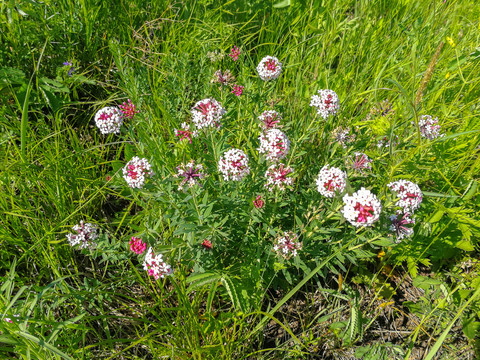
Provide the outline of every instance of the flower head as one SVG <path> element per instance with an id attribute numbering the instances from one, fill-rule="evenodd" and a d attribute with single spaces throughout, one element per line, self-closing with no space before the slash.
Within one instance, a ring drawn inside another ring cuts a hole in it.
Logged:
<path id="1" fill-rule="evenodd" d="M 396 205 L 404 209 L 405 212 L 412 212 L 420 207 L 420 205 L 423 199 L 423 195 L 421 190 L 418 185 L 412 182 L 405 180 L 397 180 L 399 181 L 392 182 L 387 185 L 390 189 L 396 193 L 399 199 L 396 203 Z"/>
<path id="2" fill-rule="evenodd" d="M 332 90 L 326 90 L 322 89 L 317 91 L 318 95 L 313 95 L 311 98 L 310 106 L 317 108 L 317 114 L 321 115 L 325 121 L 330 115 L 336 115 L 340 107 L 340 103 L 338 95 Z"/>
<path id="3" fill-rule="evenodd" d="M 90 248 L 94 248 L 96 245 L 95 241 L 98 237 L 98 230 L 96 226 L 90 223 L 85 223 L 82 221 L 80 221 L 80 224 L 78 224 L 73 227 L 74 233 L 70 233 L 66 235 L 67 238 L 71 246 L 80 245 L 78 249 Z"/>
<path id="4" fill-rule="evenodd" d="M 260 126 L 264 132 L 265 131 L 279 127 L 279 123 L 282 118 L 282 117 L 277 111 L 273 110 L 265 110 L 258 118 L 261 122 Z"/>
<path id="5" fill-rule="evenodd" d="M 198 129 L 213 127 L 221 128 L 221 125 L 220 121 L 223 115 L 227 111 L 213 98 L 207 98 L 196 103 L 191 111 L 192 115 L 192 120 Z"/>
<path id="6" fill-rule="evenodd" d="M 102 134 L 119 133 L 124 117 L 122 113 L 119 108 L 115 107 L 105 107 L 96 112 L 94 119 L 97 126 L 100 130 Z"/>
<path id="7" fill-rule="evenodd" d="M 152 248 L 150 247 L 145 257 L 143 264 L 143 268 L 147 271 L 149 276 L 153 276 L 157 281 L 159 278 L 163 278 L 174 273 L 170 265 L 166 264 L 163 260 L 163 254 L 155 255 Z"/>
<path id="8" fill-rule="evenodd" d="M 282 65 L 276 57 L 266 56 L 260 62 L 257 67 L 257 71 L 261 79 L 265 81 L 276 79 L 280 76 L 282 69 Z"/>
<path id="9" fill-rule="evenodd" d="M 261 195 L 258 195 L 254 201 L 253 199 L 253 203 L 255 207 L 256 208 L 261 209 L 263 206 L 264 205 L 264 201 L 261 199 Z"/>
<path id="10" fill-rule="evenodd" d="M 204 239 L 201 245 L 206 249 L 209 250 L 213 248 L 213 246 L 211 242 L 209 240 L 205 239 Z"/>
<path id="11" fill-rule="evenodd" d="M 126 181 L 131 188 L 142 188 L 145 183 L 147 175 L 149 177 L 153 176 L 153 172 L 149 163 L 145 158 L 140 159 L 140 158 L 135 156 L 126 165 L 123 170 L 123 176 Z"/>
<path id="12" fill-rule="evenodd" d="M 180 137 L 180 141 L 187 139 L 191 145 L 191 138 L 194 137 L 198 137 L 198 132 L 197 130 L 191 131 L 190 129 L 190 125 L 185 122 L 184 121 L 181 125 L 182 130 L 174 129 L 175 136 Z"/>
<path id="13" fill-rule="evenodd" d="M 120 105 L 119 106 L 124 117 L 125 118 L 129 119 L 133 119 L 133 118 L 135 114 L 141 112 L 138 110 L 136 110 L 136 108 L 134 104 L 132 103 L 130 99 L 128 99 L 128 103 L 124 102 L 122 103 L 124 104 Z"/>
<path id="14" fill-rule="evenodd" d="M 195 160 L 192 160 L 186 164 L 182 164 L 177 167 L 178 174 L 173 175 L 178 178 L 182 178 L 177 190 L 184 190 L 184 185 L 188 185 L 189 188 L 195 185 L 200 185 L 198 180 L 203 178 L 206 176 L 203 172 L 203 164 L 195 164 Z"/>
<path id="15" fill-rule="evenodd" d="M 265 174 L 265 178 L 267 179 L 267 183 L 264 186 L 271 192 L 276 188 L 281 191 L 284 191 L 286 187 L 292 186 L 293 182 L 293 178 L 289 176 L 294 172 L 289 166 L 285 166 L 281 163 L 278 164 L 274 164 L 270 166 L 267 170 Z"/>
<path id="16" fill-rule="evenodd" d="M 354 134 L 350 134 L 351 129 L 349 128 L 351 127 L 342 128 L 344 127 L 338 127 L 333 130 L 331 137 L 333 138 L 333 140 L 339 143 L 344 147 L 342 148 L 347 148 L 347 144 L 351 143 L 355 141 L 356 135 Z"/>
<path id="17" fill-rule="evenodd" d="M 422 137 L 432 140 L 436 139 L 436 138 L 445 136 L 445 134 L 440 134 L 440 131 L 441 127 L 438 123 L 438 118 L 433 119 L 432 116 L 428 115 L 422 115 L 418 123 Z M 414 124 L 414 122 L 411 123 Z"/>
<path id="18" fill-rule="evenodd" d="M 237 61 L 241 52 L 240 53 L 240 49 L 236 46 L 234 46 L 231 50 L 230 54 L 229 55 L 232 59 L 233 61 Z"/>
<path id="19" fill-rule="evenodd" d="M 293 257 L 297 257 L 297 251 L 302 249 L 302 243 L 297 241 L 298 237 L 296 234 L 290 231 L 278 235 L 274 241 L 274 245 L 273 249 L 277 252 L 277 254 L 283 257 L 288 259 L 293 256 Z"/>
<path id="20" fill-rule="evenodd" d="M 244 177 L 250 173 L 250 169 L 248 165 L 249 158 L 242 150 L 233 148 L 227 151 L 221 156 L 218 164 L 219 170 L 223 175 L 225 181 L 241 181 Z"/>
<path id="21" fill-rule="evenodd" d="M 357 171 L 363 174 L 365 170 L 371 170 L 371 165 L 372 161 L 366 154 L 359 152 L 355 152 L 354 154 L 355 158 L 350 157 L 350 167 L 355 171 Z"/>
<path id="22" fill-rule="evenodd" d="M 236 77 L 231 74 L 230 70 L 226 70 L 222 75 L 222 70 L 217 70 L 214 74 L 214 78 L 210 81 L 214 83 L 218 83 L 222 86 L 228 85 L 234 82 Z"/>
<path id="23" fill-rule="evenodd" d="M 317 187 L 318 192 L 325 197 L 332 198 L 336 195 L 344 191 L 346 184 L 347 174 L 339 168 L 331 167 L 327 164 L 321 169 L 316 181 Z"/>
<path id="24" fill-rule="evenodd" d="M 408 213 L 404 213 L 402 217 L 402 211 L 398 211 L 397 214 L 391 215 L 390 218 L 391 223 L 390 227 L 390 231 L 392 231 L 396 238 L 398 243 L 403 238 L 412 236 L 414 232 L 413 228 L 405 226 L 411 224 L 415 224 L 415 219 L 410 217 L 412 216 Z"/>
<path id="25" fill-rule="evenodd" d="M 242 95 L 244 88 L 245 87 L 240 85 L 235 84 L 232 88 L 233 88 L 232 93 L 235 94 L 238 98 L 238 96 Z"/>
<path id="26" fill-rule="evenodd" d="M 141 240 L 143 239 L 140 238 L 132 237 L 130 241 L 129 240 L 130 250 L 133 252 L 139 255 L 143 253 L 146 249 L 146 243 Z"/>
<path id="27" fill-rule="evenodd" d="M 380 202 L 375 195 L 368 190 L 362 187 L 361 189 L 351 195 L 346 194 L 343 199 L 345 205 L 341 212 L 344 216 L 346 220 L 356 227 L 366 226 L 370 226 L 379 219 L 382 207 Z"/>
<path id="28" fill-rule="evenodd" d="M 260 146 L 258 149 L 259 153 L 265 154 L 266 159 L 272 161 L 277 161 L 284 158 L 287 154 L 290 148 L 290 142 L 287 136 L 283 132 L 278 129 L 274 128 L 267 131 L 259 136 Z"/>

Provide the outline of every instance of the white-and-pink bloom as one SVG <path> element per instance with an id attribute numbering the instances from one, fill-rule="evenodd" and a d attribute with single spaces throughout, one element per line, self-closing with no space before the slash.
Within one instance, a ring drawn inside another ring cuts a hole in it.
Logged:
<path id="1" fill-rule="evenodd" d="M 260 62 L 257 67 L 257 71 L 261 79 L 265 81 L 276 79 L 280 76 L 282 69 L 282 65 L 276 57 L 270 56 L 265 56 Z"/>
<path id="2" fill-rule="evenodd" d="M 353 225 L 357 227 L 366 226 L 370 226 L 379 219 L 382 207 L 380 202 L 375 195 L 368 190 L 362 187 L 361 189 L 351 195 L 346 194 L 343 199 L 345 206 L 341 211 L 347 221 L 348 221 Z"/>
<path id="3" fill-rule="evenodd" d="M 192 120 L 198 129 L 213 127 L 220 128 L 222 116 L 226 113 L 226 110 L 222 107 L 220 103 L 213 98 L 209 98 L 198 101 L 194 106 L 191 111 L 192 115 Z"/>
<path id="4" fill-rule="evenodd" d="M 278 235 L 274 241 L 274 245 L 273 249 L 279 255 L 285 258 L 296 257 L 298 251 L 302 249 L 302 243 L 297 241 L 298 237 L 296 234 L 290 231 Z"/>
<path id="5" fill-rule="evenodd" d="M 150 247 L 145 257 L 143 264 L 143 268 L 147 271 L 149 276 L 153 276 L 157 281 L 159 278 L 163 278 L 173 273 L 171 266 L 163 261 L 163 257 L 162 254 L 155 255 L 152 248 Z"/>
<path id="6" fill-rule="evenodd" d="M 271 129 L 279 127 L 279 123 L 282 118 L 282 117 L 277 111 L 273 110 L 266 110 L 257 118 L 261 121 L 260 126 L 261 127 L 263 131 L 267 131 Z"/>
<path id="7" fill-rule="evenodd" d="M 272 161 L 277 161 L 283 159 L 287 154 L 290 148 L 290 142 L 287 136 L 283 132 L 278 129 L 274 128 L 266 131 L 265 133 L 260 134 L 259 139 L 260 142 L 259 153 L 265 154 L 266 159 Z"/>
<path id="8" fill-rule="evenodd" d="M 445 136 L 445 134 L 440 134 L 441 127 L 438 123 L 438 118 L 432 118 L 432 116 L 428 115 L 423 115 L 418 122 L 419 128 L 420 128 L 421 136 L 430 140 L 436 139 L 436 138 Z M 411 123 L 414 124 L 414 122 Z"/>
<path id="9" fill-rule="evenodd" d="M 67 238 L 71 246 L 79 245 L 79 249 L 90 248 L 92 249 L 96 247 L 95 241 L 98 237 L 98 230 L 96 226 L 90 223 L 85 223 L 82 221 L 80 221 L 80 224 L 78 224 L 73 227 L 74 233 L 70 233 L 66 235 Z"/>
<path id="10" fill-rule="evenodd" d="M 264 186 L 271 192 L 277 189 L 283 191 L 288 187 L 293 185 L 293 178 L 289 176 L 294 173 L 290 166 L 286 166 L 281 163 L 278 164 L 274 164 L 269 167 L 266 172 L 265 175 L 267 182 Z"/>
<path id="11" fill-rule="evenodd" d="M 191 138 L 194 137 L 198 137 L 198 131 L 196 130 L 190 130 L 190 125 L 185 122 L 184 121 L 181 125 L 181 129 L 182 130 L 174 129 L 175 136 L 179 137 L 181 142 L 183 139 L 187 139 L 191 145 Z"/>
<path id="12" fill-rule="evenodd" d="M 350 165 L 352 169 L 359 172 L 363 174 L 365 170 L 371 170 L 371 165 L 372 161 L 366 154 L 359 152 L 355 152 L 354 154 L 355 158 L 354 159 L 350 157 Z"/>
<path id="13" fill-rule="evenodd" d="M 410 213 L 403 213 L 398 210 L 396 214 L 390 216 L 391 226 L 390 224 L 390 229 L 396 237 L 397 243 L 406 237 L 409 237 L 413 235 L 414 231 L 412 227 L 408 227 L 406 225 L 415 224 L 415 219 L 411 217 Z"/>
<path id="14" fill-rule="evenodd" d="M 387 185 L 389 188 L 397 194 L 398 198 L 396 205 L 404 209 L 404 212 L 412 212 L 419 208 L 421 203 L 423 199 L 423 195 L 421 190 L 418 185 L 412 182 L 405 180 L 397 180 L 399 181 L 392 182 Z"/>
<path id="15" fill-rule="evenodd" d="M 223 175 L 225 181 L 240 181 L 246 176 L 250 173 L 250 169 L 248 165 L 249 158 L 242 150 L 233 148 L 225 152 L 220 158 L 218 165 L 219 170 Z"/>
<path id="16" fill-rule="evenodd" d="M 119 134 L 122 123 L 123 125 L 124 116 L 119 108 L 114 106 L 112 107 L 105 107 L 97 111 L 94 118 L 95 122 L 97 126 L 100 130 L 102 134 L 107 134 L 114 133 Z"/>
<path id="17" fill-rule="evenodd" d="M 317 90 L 317 94 L 312 96 L 311 99 L 310 106 L 315 107 L 317 111 L 317 114 L 322 115 L 323 119 L 327 119 L 331 115 L 336 115 L 340 107 L 340 103 L 338 95 L 332 90 L 325 89 Z"/>
<path id="18" fill-rule="evenodd" d="M 346 181 L 347 177 L 346 172 L 338 168 L 333 167 L 329 167 L 329 165 L 325 165 L 320 171 L 318 176 L 316 180 L 317 189 L 320 194 L 326 197 L 331 198 L 343 192 L 346 186 Z"/>
<path id="19" fill-rule="evenodd" d="M 123 170 L 123 176 L 126 181 L 131 188 L 142 188 L 144 185 L 147 177 L 153 176 L 153 172 L 149 163 L 145 158 L 140 159 L 139 157 L 135 156 L 126 165 Z"/>

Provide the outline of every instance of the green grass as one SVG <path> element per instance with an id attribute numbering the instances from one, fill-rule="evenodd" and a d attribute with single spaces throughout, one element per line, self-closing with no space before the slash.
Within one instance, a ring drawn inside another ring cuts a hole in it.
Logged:
<path id="1" fill-rule="evenodd" d="M 4 358 L 75 359 L 233 359 L 338 358 L 355 354 L 360 358 L 424 358 L 474 357 L 479 348 L 478 262 L 480 223 L 478 213 L 480 58 L 480 6 L 469 1 L 346 0 L 294 1 L 288 6 L 262 1 L 124 1 L 107 3 L 89 0 L 16 4 L 12 1 L 0 4 L 1 41 L 0 58 L 0 317 L 19 315 L 19 322 L 0 321 L 0 352 Z M 344 167 L 348 155 L 363 148 L 374 161 L 372 178 L 349 177 L 352 190 L 366 184 L 388 204 L 387 183 L 405 178 L 419 184 L 425 193 L 412 240 L 394 245 L 373 231 L 357 232 L 342 222 L 336 210 L 342 203 L 328 203 L 317 194 L 313 181 L 324 164 Z M 249 219 L 251 199 L 263 190 L 259 184 L 233 186 L 223 182 L 215 167 L 221 153 L 231 146 L 245 149 L 252 162 L 252 179 L 262 177 L 265 165 L 258 153 L 258 126 L 255 118 L 274 101 L 285 119 L 284 129 L 293 143 L 288 158 L 297 175 L 294 192 L 265 198 L 274 205 L 262 215 Z M 179 144 L 174 134 L 198 100 L 214 96 L 228 111 L 222 130 L 203 141 Z M 277 229 L 299 229 L 306 248 L 317 248 L 317 257 L 286 270 L 268 253 L 248 242 L 266 244 Z M 128 255 L 128 240 L 137 233 L 166 252 L 175 270 L 174 276 L 157 282 L 147 276 L 137 259 Z M 92 118 L 100 107 L 121 103 L 129 97 L 141 111 L 134 120 L 126 122 L 120 135 L 101 136 Z M 202 160 L 209 172 L 204 191 L 180 195 L 171 179 L 177 165 L 192 158 Z M 121 169 L 133 155 L 150 159 L 157 175 L 146 191 L 130 191 L 122 178 Z M 65 236 L 81 220 L 97 224 L 102 231 L 100 251 L 80 251 L 70 248 Z M 317 89 L 334 89 L 341 99 L 341 112 L 329 123 L 318 120 L 308 102 Z M 254 69 L 265 55 L 276 55 L 284 65 L 281 77 L 273 83 L 262 83 Z M 246 91 L 239 99 L 210 82 L 215 70 L 229 68 Z M 421 138 L 415 123 L 426 113 L 438 118 L 446 137 L 430 142 Z M 357 142 L 347 150 L 330 139 L 336 126 L 350 126 L 356 130 Z M 242 49 L 241 61 L 233 63 L 228 56 L 213 64 L 206 55 L 210 51 L 228 52 L 234 44 Z M 393 104 L 395 116 L 368 116 L 372 107 L 386 98 Z M 383 135 L 391 139 L 398 134 L 403 144 L 381 150 L 375 145 Z M 227 249 L 237 243 L 246 248 L 243 268 Z M 391 320 L 403 316 L 407 324 L 383 346 L 384 339 L 392 335 Z M 216 240 L 213 256 L 198 248 L 204 235 Z M 228 210 L 232 212 L 229 237 L 223 236 L 219 224 Z M 72 60 L 76 70 L 71 78 L 62 62 Z M 181 226 L 201 223 L 194 232 L 183 234 Z"/>

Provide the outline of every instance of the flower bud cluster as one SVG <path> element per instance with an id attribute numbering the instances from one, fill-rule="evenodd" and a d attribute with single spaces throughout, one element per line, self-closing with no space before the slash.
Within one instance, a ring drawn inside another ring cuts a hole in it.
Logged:
<path id="1" fill-rule="evenodd" d="M 332 90 L 322 89 L 317 91 L 318 95 L 313 95 L 311 98 L 310 106 L 317 108 L 317 113 L 325 120 L 331 115 L 336 115 L 340 107 L 340 103 L 338 95 Z"/>
<path id="2" fill-rule="evenodd" d="M 146 243 L 141 240 L 143 239 L 140 238 L 132 237 L 129 243 L 130 247 L 130 250 L 136 254 L 140 255 L 141 254 L 146 250 Z"/>
<path id="3" fill-rule="evenodd" d="M 79 245 L 79 249 L 89 248 L 93 249 L 96 245 L 95 241 L 98 237 L 98 230 L 96 226 L 90 223 L 85 223 L 82 221 L 80 221 L 80 224 L 78 224 L 73 227 L 74 233 L 70 233 L 66 235 L 67 238 L 71 246 Z"/>
<path id="4" fill-rule="evenodd" d="M 259 141 L 260 139 L 260 146 L 258 150 L 260 153 L 265 154 L 266 159 L 272 161 L 277 161 L 284 158 L 287 154 L 290 148 L 290 142 L 287 136 L 283 132 L 278 129 L 274 128 L 266 131 L 265 133 L 260 134 Z"/>
<path id="5" fill-rule="evenodd" d="M 144 186 L 147 176 L 149 177 L 153 176 L 153 172 L 149 163 L 145 158 L 140 159 L 139 157 L 135 156 L 126 165 L 123 170 L 123 176 L 126 181 L 131 188 L 141 188 Z"/>
<path id="6" fill-rule="evenodd" d="M 296 234 L 291 231 L 280 234 L 274 241 L 274 245 L 273 249 L 277 252 L 277 254 L 285 258 L 296 257 L 297 255 L 297 251 L 302 249 L 302 243 L 297 241 L 298 237 Z"/>
<path id="7" fill-rule="evenodd" d="M 105 107 L 96 112 L 94 119 L 96 124 L 102 134 L 107 134 L 114 133 L 118 134 L 123 123 L 124 116 L 118 107 Z"/>
<path id="8" fill-rule="evenodd" d="M 268 180 L 264 186 L 271 192 L 277 189 L 281 191 L 285 191 L 285 188 L 293 185 L 293 178 L 288 176 L 294 173 L 290 166 L 285 166 L 281 163 L 277 164 L 274 164 L 269 167 L 265 174 L 265 178 Z"/>
<path id="9" fill-rule="evenodd" d="M 197 129 L 212 127 L 220 128 L 221 126 L 220 120 L 221 120 L 226 111 L 221 105 L 218 101 L 213 98 L 209 98 L 198 101 L 194 106 L 191 111 L 192 115 L 192 120 L 196 126 Z"/>
<path id="10" fill-rule="evenodd" d="M 233 148 L 225 152 L 220 158 L 218 165 L 219 170 L 223 175 L 225 181 L 241 181 L 244 177 L 250 173 L 250 169 L 248 165 L 249 158 L 242 150 Z"/>
<path id="11" fill-rule="evenodd" d="M 143 268 L 147 271 L 149 276 L 153 276 L 157 281 L 159 278 L 163 278 L 173 273 L 171 266 L 163 261 L 163 254 L 155 255 L 152 248 L 150 247 L 145 257 L 143 264 Z"/>
<path id="12" fill-rule="evenodd" d="M 351 195 L 346 194 L 343 198 L 345 205 L 341 211 L 347 221 L 348 221 L 353 225 L 357 227 L 366 226 L 370 226 L 379 219 L 382 207 L 380 202 L 375 195 L 368 190 L 362 187 L 361 189 Z"/>
<path id="13" fill-rule="evenodd" d="M 423 199 L 423 195 L 421 190 L 418 185 L 412 182 L 405 180 L 397 180 L 399 181 L 392 182 L 387 185 L 390 189 L 396 193 L 399 199 L 395 204 L 403 209 L 405 213 L 414 211 L 419 208 L 421 203 Z"/>
<path id="14" fill-rule="evenodd" d="M 265 56 L 260 62 L 257 67 L 257 71 L 261 79 L 265 81 L 276 79 L 280 76 L 282 69 L 282 65 L 276 57 L 270 56 Z"/>
<path id="15" fill-rule="evenodd" d="M 331 167 L 327 164 L 321 169 L 316 181 L 317 189 L 320 193 L 322 195 L 329 198 L 332 198 L 336 195 L 344 191 L 346 184 L 347 174 L 339 168 Z"/>

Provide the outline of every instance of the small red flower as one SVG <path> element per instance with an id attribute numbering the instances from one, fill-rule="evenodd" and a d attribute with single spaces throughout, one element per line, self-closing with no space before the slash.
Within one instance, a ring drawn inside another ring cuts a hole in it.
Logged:
<path id="1" fill-rule="evenodd" d="M 209 240 L 205 239 L 204 240 L 201 245 L 206 249 L 210 250 L 210 248 L 211 250 L 213 246 L 212 244 Z"/>
<path id="2" fill-rule="evenodd" d="M 106 177 L 106 181 L 109 181 L 113 178 L 111 176 L 107 175 Z"/>
<path id="3" fill-rule="evenodd" d="M 255 198 L 257 199 L 253 201 L 254 206 L 259 209 L 261 209 L 263 207 L 264 203 L 265 202 L 261 199 L 261 195 L 259 195 Z"/>

